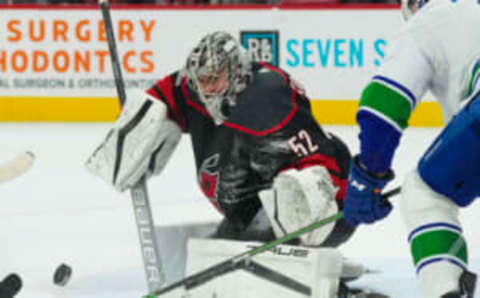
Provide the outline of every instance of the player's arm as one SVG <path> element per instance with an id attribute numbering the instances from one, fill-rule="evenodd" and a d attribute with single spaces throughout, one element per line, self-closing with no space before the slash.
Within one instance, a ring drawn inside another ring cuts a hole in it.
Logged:
<path id="1" fill-rule="evenodd" d="M 380 194 L 385 185 L 394 177 L 391 166 L 394 153 L 399 144 L 402 133 L 407 128 L 409 119 L 413 111 L 426 91 L 433 71 L 432 63 L 417 45 L 413 38 L 408 36 L 403 36 L 394 44 L 378 75 L 374 76 L 362 93 L 356 118 L 360 129 L 360 152 L 352 162 L 344 212 L 346 220 L 352 225 L 360 223 L 370 223 L 387 216 L 391 210 L 391 205 L 380 201 Z"/>
<path id="2" fill-rule="evenodd" d="M 166 164 L 177 145 L 181 135 L 182 125 L 186 123 L 183 121 L 178 99 L 174 93 L 173 76 L 168 76 L 146 91 L 136 90 L 128 92 L 126 104 L 123 108 L 120 116 L 105 138 L 88 159 L 86 165 L 90 172 L 100 177 L 120 191 L 130 188 L 136 184 L 142 176 L 149 176 L 159 174 Z"/>
<path id="3" fill-rule="evenodd" d="M 359 160 L 370 171 L 377 173 L 386 172 L 390 169 L 394 153 L 399 144 L 402 133 L 408 126 L 408 120 L 429 86 L 433 71 L 433 63 L 430 57 L 410 35 L 404 34 L 394 41 L 378 74 L 374 75 L 362 92 L 356 118 L 361 132 L 359 136 L 360 140 L 360 147 Z"/>

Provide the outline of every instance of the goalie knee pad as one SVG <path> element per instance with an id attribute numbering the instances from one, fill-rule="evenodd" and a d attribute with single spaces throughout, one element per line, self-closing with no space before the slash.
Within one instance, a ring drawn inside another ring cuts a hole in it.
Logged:
<path id="1" fill-rule="evenodd" d="M 480 185 L 478 181 L 480 177 L 480 137 L 480 93 L 470 101 L 452 120 L 448 125 L 436 139 L 423 156 L 418 166 L 418 171 L 425 182 L 434 190 L 450 198 L 459 206 L 468 206 L 480 192 Z"/>

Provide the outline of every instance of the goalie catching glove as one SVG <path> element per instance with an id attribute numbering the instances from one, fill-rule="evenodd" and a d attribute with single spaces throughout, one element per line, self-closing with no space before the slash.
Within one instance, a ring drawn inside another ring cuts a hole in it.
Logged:
<path id="1" fill-rule="evenodd" d="M 322 166 L 312 166 L 301 170 L 290 169 L 280 173 L 275 178 L 271 189 L 260 191 L 259 196 L 263 206 L 268 216 L 276 237 L 280 238 L 313 223 L 335 214 L 339 211 L 335 198 L 338 188 L 334 186 L 327 170 Z M 328 224 L 300 237 L 302 244 L 309 246 L 318 246 L 322 244 L 334 228 L 334 224 Z"/>
<path id="2" fill-rule="evenodd" d="M 160 173 L 165 166 L 181 138 L 181 131 L 177 124 L 167 118 L 167 108 L 164 103 L 139 90 L 133 90 L 127 96 L 127 100 L 120 116 L 113 127 L 108 133 L 105 139 L 88 159 L 85 165 L 89 171 L 114 186 L 116 190 L 123 191 L 132 187 L 144 176 L 148 177 Z"/>

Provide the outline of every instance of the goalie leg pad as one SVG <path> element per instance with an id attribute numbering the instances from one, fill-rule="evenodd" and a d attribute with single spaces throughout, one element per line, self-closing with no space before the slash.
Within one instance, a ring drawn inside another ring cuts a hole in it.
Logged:
<path id="1" fill-rule="evenodd" d="M 127 93 L 127 100 L 120 116 L 113 127 L 109 132 L 105 139 L 89 158 L 86 163 L 87 169 L 95 175 L 99 176 L 108 183 L 113 185 L 117 190 L 122 191 L 133 186 L 145 175 L 158 174 L 165 165 L 181 137 L 181 131 L 177 124 L 166 117 L 167 109 L 165 104 L 153 98 L 142 91 L 134 90 Z"/>
<path id="2" fill-rule="evenodd" d="M 309 248 L 286 245 L 279 245 L 253 257 L 250 262 L 227 274 L 223 274 L 204 284 L 192 289 L 189 293 L 191 298 L 200 298 L 209 297 L 228 298 L 233 297 L 240 298 L 263 297 L 290 298 L 338 298 L 337 294 L 342 267 L 342 255 L 337 249 L 325 248 Z M 187 275 L 193 274 L 208 267 L 219 263 L 262 245 L 263 243 L 225 240 L 190 239 L 188 244 Z"/>
<path id="3" fill-rule="evenodd" d="M 189 238 L 204 238 L 211 234 L 216 229 L 217 223 L 213 222 L 201 222 L 199 223 L 188 224 L 170 225 L 167 226 L 163 225 L 157 226 L 155 230 L 158 243 L 158 248 L 160 252 L 166 283 L 170 284 L 179 280 L 185 278 L 185 267 L 187 255 L 187 243 Z"/>
<path id="4" fill-rule="evenodd" d="M 480 114 L 480 92 L 461 110 L 436 139 L 424 155 L 419 163 L 418 170 L 424 181 L 434 190 L 450 198 L 459 206 L 468 206 L 480 193 L 480 185 L 478 181 L 480 177 L 480 153 Z"/>
<path id="5" fill-rule="evenodd" d="M 408 238 L 414 263 L 425 297 L 439 297 L 448 292 L 457 289 L 460 276 L 467 266 L 467 250 L 460 223 L 458 219 L 458 206 L 448 198 L 432 190 L 420 177 L 417 171 L 411 171 L 405 178 L 401 193 L 400 210 L 409 233 Z"/>
<path id="6" fill-rule="evenodd" d="M 310 224 L 335 214 L 338 212 L 338 206 L 335 200 L 335 197 L 338 190 L 334 185 L 327 170 L 321 166 L 314 166 L 301 170 L 292 169 L 282 172 L 275 177 L 272 188 L 258 193 L 263 206 L 268 216 L 276 237 L 281 237 L 293 232 Z M 300 240 L 304 245 L 313 246 L 321 245 L 332 231 L 335 224 L 328 224 L 300 237 Z"/>

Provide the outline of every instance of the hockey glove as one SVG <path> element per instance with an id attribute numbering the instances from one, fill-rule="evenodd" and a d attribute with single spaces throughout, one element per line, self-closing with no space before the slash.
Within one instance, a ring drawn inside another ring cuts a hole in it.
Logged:
<path id="1" fill-rule="evenodd" d="M 355 226 L 361 223 L 371 223 L 384 218 L 392 211 L 392 205 L 386 200 L 381 199 L 381 192 L 385 185 L 394 178 L 394 173 L 390 170 L 385 174 L 381 176 L 371 172 L 363 165 L 359 161 L 357 155 L 353 160 L 350 169 L 348 185 L 344 202 L 344 215 L 345 219 L 351 226 Z"/>
<path id="2" fill-rule="evenodd" d="M 168 107 L 161 101 L 142 91 L 133 89 L 127 94 L 128 98 L 120 116 L 101 144 L 95 150 L 86 162 L 86 166 L 89 171 L 115 187 L 115 189 L 121 192 L 132 187 L 144 176 L 148 177 L 159 174 L 165 166 L 176 147 L 181 137 L 181 129 L 176 123 L 167 117 Z"/>

